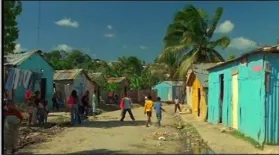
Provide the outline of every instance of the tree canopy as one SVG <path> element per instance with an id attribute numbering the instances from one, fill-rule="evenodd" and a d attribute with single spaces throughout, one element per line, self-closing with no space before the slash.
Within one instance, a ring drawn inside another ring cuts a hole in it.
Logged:
<path id="1" fill-rule="evenodd" d="M 20 1 L 7 1 L 5 0 L 4 3 L 4 12 L 3 10 L 4 15 L 4 19 L 3 24 L 4 24 L 3 31 L 3 39 L 4 37 L 3 44 L 4 54 L 14 53 L 16 43 L 15 42 L 18 38 L 19 34 L 19 30 L 17 24 L 17 20 L 16 22 L 17 17 L 22 11 L 22 6 Z"/>
<path id="2" fill-rule="evenodd" d="M 218 46 L 224 49 L 230 44 L 230 40 L 227 36 L 223 36 L 217 39 L 213 40 L 213 36 L 219 21 L 221 17 L 223 12 L 223 8 L 219 7 L 215 10 L 215 13 L 211 18 L 208 13 L 201 9 L 197 8 L 192 5 L 188 5 L 181 10 L 176 13 L 173 22 L 168 26 L 166 34 L 164 38 L 165 46 L 163 52 L 159 55 L 158 60 L 166 60 L 165 56 L 168 57 L 171 55 L 168 53 L 179 53 L 181 60 L 176 76 L 182 78 L 186 73 L 188 69 L 192 63 L 205 62 L 217 62 L 224 61 L 224 58 L 214 49 Z"/>

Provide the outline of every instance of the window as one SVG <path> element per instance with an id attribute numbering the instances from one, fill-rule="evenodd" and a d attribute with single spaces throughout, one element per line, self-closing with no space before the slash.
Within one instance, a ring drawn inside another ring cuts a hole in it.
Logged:
<path id="1" fill-rule="evenodd" d="M 270 73 L 269 72 L 265 72 L 265 86 L 266 92 L 269 92 L 270 90 Z"/>

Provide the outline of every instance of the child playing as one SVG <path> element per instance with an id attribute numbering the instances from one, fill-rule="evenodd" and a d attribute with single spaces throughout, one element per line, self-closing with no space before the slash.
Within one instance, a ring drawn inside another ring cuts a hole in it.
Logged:
<path id="1" fill-rule="evenodd" d="M 154 108 L 156 112 L 157 122 L 158 120 L 158 126 L 160 127 L 161 126 L 162 112 L 162 111 L 166 112 L 165 111 L 162 107 L 161 98 L 159 97 L 158 96 L 157 100 L 154 105 Z"/>
<path id="2" fill-rule="evenodd" d="M 150 124 L 151 125 L 152 110 L 153 106 L 154 102 L 153 104 L 152 97 L 150 96 L 148 96 L 148 100 L 146 100 L 144 107 L 144 114 L 148 115 L 147 116 L 146 128 L 147 126 L 148 128 Z"/>
<path id="3" fill-rule="evenodd" d="M 19 127 L 20 123 L 23 119 L 23 116 L 20 111 L 16 108 L 15 104 L 10 101 L 9 102 L 6 106 L 6 110 L 4 113 L 5 118 L 4 127 L 4 146 L 6 150 L 11 150 L 11 153 L 14 154 L 16 150 L 17 145 L 18 145 Z"/>

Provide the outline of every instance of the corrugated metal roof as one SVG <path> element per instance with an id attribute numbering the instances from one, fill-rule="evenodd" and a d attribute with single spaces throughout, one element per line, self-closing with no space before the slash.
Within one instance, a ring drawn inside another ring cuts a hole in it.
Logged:
<path id="1" fill-rule="evenodd" d="M 22 63 L 34 54 L 39 52 L 39 50 L 34 50 L 36 51 L 27 52 L 23 53 L 11 54 L 4 56 L 6 58 L 4 58 L 5 60 L 4 65 L 12 65 L 12 66 L 16 65 L 20 65 Z"/>
<path id="2" fill-rule="evenodd" d="M 183 85 L 183 81 L 162 81 L 169 84 L 173 86 L 182 86 Z"/>
<path id="3" fill-rule="evenodd" d="M 117 83 L 121 82 L 127 78 L 125 77 L 119 77 L 115 78 L 107 78 L 107 82 L 110 83 Z"/>
<path id="4" fill-rule="evenodd" d="M 208 87 L 208 76 L 209 72 L 206 70 L 209 68 L 216 65 L 216 63 L 202 63 L 198 64 L 194 64 L 193 63 L 192 68 L 190 72 L 193 72 L 199 80 L 201 83 L 203 87 Z"/>
<path id="5" fill-rule="evenodd" d="M 275 45 L 275 46 L 266 47 L 262 47 L 252 51 L 245 53 L 239 57 L 222 63 L 220 63 L 207 69 L 210 70 L 216 68 L 220 66 L 222 66 L 229 63 L 233 62 L 237 60 L 239 60 L 244 57 L 254 54 L 259 53 L 278 53 L 279 55 L 279 45 Z"/>
<path id="6" fill-rule="evenodd" d="M 106 82 L 106 80 L 103 74 L 103 73 L 98 72 L 96 73 L 88 73 L 88 77 L 92 80 L 96 82 L 100 85 Z"/>
<path id="7" fill-rule="evenodd" d="M 84 69 L 73 69 L 69 70 L 56 70 L 54 75 L 54 79 L 55 81 L 64 80 L 71 80 L 75 79 L 76 76 L 80 74 L 83 70 Z"/>

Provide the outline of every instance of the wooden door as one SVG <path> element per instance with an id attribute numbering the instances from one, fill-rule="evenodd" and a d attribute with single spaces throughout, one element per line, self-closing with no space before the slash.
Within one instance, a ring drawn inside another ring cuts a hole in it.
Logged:
<path id="1" fill-rule="evenodd" d="M 232 126 L 234 129 L 238 129 L 238 108 L 239 110 L 238 103 L 238 74 L 234 74 L 232 77 Z"/>

